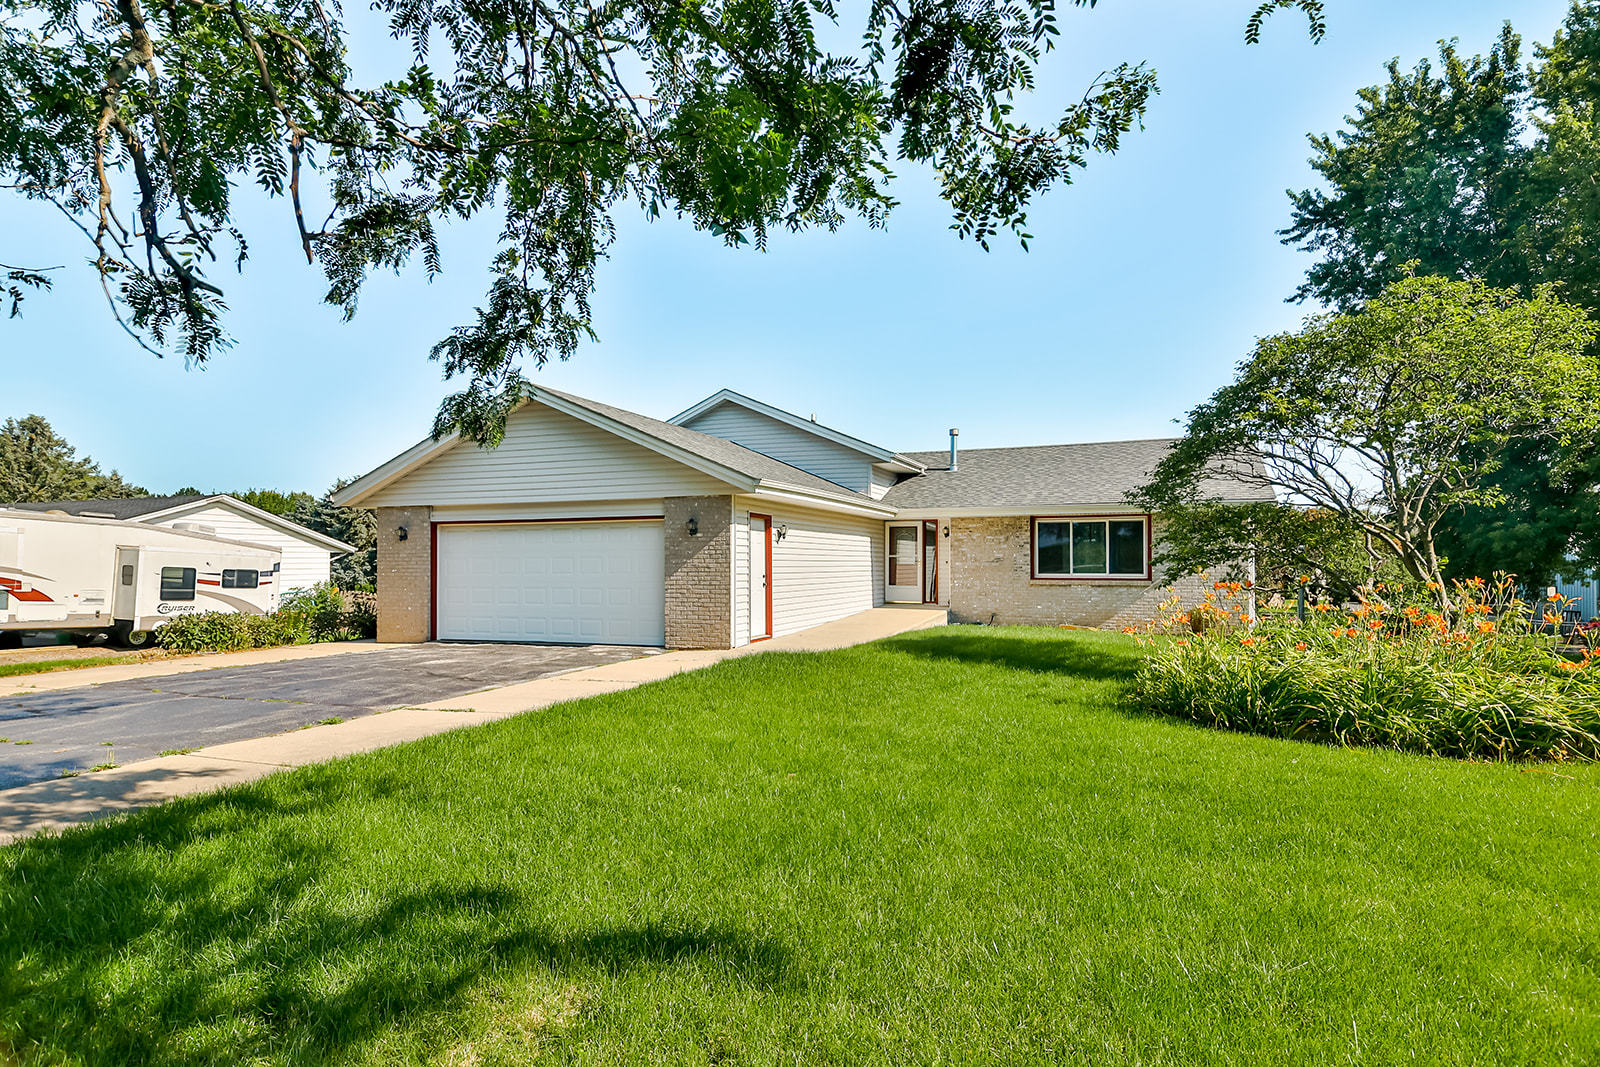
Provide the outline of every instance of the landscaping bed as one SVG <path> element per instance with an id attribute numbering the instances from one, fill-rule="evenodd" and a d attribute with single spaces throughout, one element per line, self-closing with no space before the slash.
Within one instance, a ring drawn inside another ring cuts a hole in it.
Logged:
<path id="1" fill-rule="evenodd" d="M 1312 741 L 1394 748 L 1456 758 L 1491 760 L 1594 760 L 1600 757 L 1600 647 L 1588 640 L 1568 645 L 1559 630 L 1561 598 L 1528 607 L 1517 601 L 1512 580 L 1458 582 L 1448 607 L 1408 598 L 1402 585 L 1364 590 L 1353 604 L 1315 603 L 1304 617 L 1253 618 L 1244 584 L 1219 581 L 1194 604 L 1170 598 L 1163 615 L 1139 635 L 1148 652 L 1131 696 L 1137 706 L 1223 728 Z"/>
<path id="2" fill-rule="evenodd" d="M 611 1063 L 1580 1063 L 1600 1044 L 1594 870 L 1600 869 L 1600 767 L 1482 764 L 1273 740 L 1118 709 L 1141 652 L 1127 636 L 948 627 L 836 653 L 751 655 L 655 684 L 296 772 L 0 851 L 0 1056 L 24 1063 Z"/>

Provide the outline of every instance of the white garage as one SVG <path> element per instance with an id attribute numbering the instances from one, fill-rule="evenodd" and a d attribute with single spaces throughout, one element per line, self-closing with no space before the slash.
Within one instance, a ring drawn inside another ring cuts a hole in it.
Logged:
<path id="1" fill-rule="evenodd" d="M 441 640 L 511 641 L 659 646 L 665 642 L 664 537 L 660 519 L 569 522 L 443 523 L 436 527 L 435 634 Z"/>

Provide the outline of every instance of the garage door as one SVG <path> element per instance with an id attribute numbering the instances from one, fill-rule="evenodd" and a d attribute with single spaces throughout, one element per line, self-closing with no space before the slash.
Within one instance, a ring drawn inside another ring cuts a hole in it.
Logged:
<path id="1" fill-rule="evenodd" d="M 442 640 L 520 641 L 622 644 L 656 646 L 664 643 L 663 527 L 660 521 L 621 521 L 617 522 L 448 525 L 438 527 L 436 590 L 436 636 Z"/>

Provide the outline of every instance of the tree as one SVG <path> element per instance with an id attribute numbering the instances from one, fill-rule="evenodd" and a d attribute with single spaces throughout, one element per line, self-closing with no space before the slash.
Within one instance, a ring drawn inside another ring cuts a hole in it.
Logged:
<path id="1" fill-rule="evenodd" d="M 133 497 L 146 495 L 145 490 L 127 483 L 114 470 L 106 475 L 90 457 L 78 457 L 74 448 L 54 431 L 46 419 L 38 415 L 29 415 L 21 419 L 9 418 L 0 426 L 0 500 L 9 503 L 62 500 Z"/>
<path id="2" fill-rule="evenodd" d="M 1151 496 L 1137 495 L 1139 504 L 1162 511 L 1162 540 L 1155 562 L 1170 574 L 1206 573 L 1229 581 L 1251 580 L 1257 589 L 1291 594 L 1302 585 L 1311 593 L 1343 601 L 1385 579 L 1404 578 L 1393 553 L 1345 515 L 1323 509 L 1268 502 L 1230 503 L 1199 498 L 1186 490 L 1153 504 Z"/>
<path id="3" fill-rule="evenodd" d="M 726 0 L 665 6 L 648 0 L 510 0 L 465 4 L 375 0 L 366 19 L 317 0 L 172 0 L 147 10 L 142 0 L 0 0 L 0 178 L 26 196 L 53 203 L 85 232 L 111 309 L 142 344 L 173 345 L 200 363 L 227 343 L 215 263 L 245 264 L 248 246 L 234 215 L 237 186 L 251 182 L 286 201 L 304 254 L 327 275 L 327 300 L 353 315 L 366 273 L 420 259 L 429 276 L 443 269 L 435 233 L 442 222 L 496 211 L 503 221 L 485 305 L 431 350 L 448 377 L 465 376 L 469 385 L 442 405 L 435 433 L 458 429 L 484 444 L 497 442 L 505 414 L 523 395 L 519 359 L 567 358 L 590 335 L 594 268 L 613 240 L 615 213 L 629 200 L 651 216 L 672 212 L 731 244 L 765 245 L 770 231 L 840 226 L 848 213 L 880 226 L 893 205 L 891 163 L 934 168 L 960 234 L 985 244 L 1003 229 L 1026 239 L 1028 205 L 1141 123 L 1156 81 L 1145 65 L 1121 63 L 1092 81 L 1082 98 L 1042 125 L 1021 120 L 1014 109 L 1059 33 L 1055 0 L 871 0 L 856 27 L 843 26 L 831 0 Z M 349 38 L 379 22 L 414 53 L 405 75 L 376 84 L 352 66 Z M 1246 26 L 1246 41 L 1258 40 L 1267 13 L 1294 7 L 1308 13 L 1313 38 L 1322 36 L 1321 0 L 1264 0 Z"/>
<path id="4" fill-rule="evenodd" d="M 314 498 L 308 493 L 301 491 L 284 492 L 270 489 L 253 489 L 231 495 L 244 502 L 273 514 L 291 518 L 298 509 L 314 502 Z"/>
<path id="5" fill-rule="evenodd" d="M 1311 316 L 1301 331 L 1264 338 L 1240 368 L 1236 379 L 1191 413 L 1185 434 L 1137 497 L 1143 507 L 1175 517 L 1184 542 L 1172 559 L 1233 550 L 1225 534 L 1208 550 L 1199 485 L 1207 475 L 1225 471 L 1248 486 L 1277 488 L 1284 506 L 1313 509 L 1347 531 L 1370 539 L 1417 581 L 1430 584 L 1446 609 L 1450 604 L 1437 534 L 1448 516 L 1462 507 L 1492 507 L 1505 499 L 1494 473 L 1510 445 L 1531 440 L 1559 448 L 1596 428 L 1600 365 L 1588 350 L 1597 332 L 1584 310 L 1559 299 L 1547 285 L 1528 298 L 1478 282 L 1428 277 L 1401 279 L 1355 311 Z M 1265 460 L 1265 473 L 1248 461 L 1257 454 Z"/>
<path id="6" fill-rule="evenodd" d="M 1348 128 L 1334 136 L 1312 136 L 1312 165 L 1325 187 L 1290 193 L 1292 217 L 1283 239 L 1320 256 L 1295 295 L 1349 310 L 1378 295 L 1415 263 L 1418 273 L 1481 279 L 1528 294 L 1541 283 L 1560 283 L 1562 296 L 1600 315 L 1600 190 L 1592 178 L 1600 169 L 1600 3 L 1585 0 L 1575 4 L 1549 46 L 1536 46 L 1533 66 L 1523 69 L 1520 39 L 1508 24 L 1486 56 L 1463 58 L 1452 43 L 1441 45 L 1437 69 L 1424 61 L 1408 72 L 1390 62 L 1387 83 L 1362 90 Z M 1500 459 L 1494 484 L 1503 502 L 1496 506 L 1464 505 L 1441 521 L 1438 541 L 1459 576 L 1511 569 L 1540 584 L 1576 556 L 1583 565 L 1600 566 L 1600 438 L 1577 443 L 1570 454 L 1555 455 L 1541 438 L 1514 442 Z"/>
<path id="7" fill-rule="evenodd" d="M 371 587 L 376 583 L 377 529 L 375 513 L 372 509 L 342 507 L 333 503 L 332 497 L 353 479 L 339 479 L 321 498 L 312 498 L 307 494 L 295 493 L 295 498 L 304 497 L 286 517 L 301 525 L 351 545 L 356 551 L 334 560 L 332 578 L 335 585 L 345 590 Z"/>

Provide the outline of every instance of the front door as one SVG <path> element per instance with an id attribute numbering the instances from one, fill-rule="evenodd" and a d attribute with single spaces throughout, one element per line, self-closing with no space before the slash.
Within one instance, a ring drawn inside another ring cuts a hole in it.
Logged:
<path id="1" fill-rule="evenodd" d="M 938 536 L 939 524 L 935 521 L 924 521 L 922 525 L 922 538 L 923 560 L 922 564 L 923 582 L 923 603 L 935 604 L 939 601 L 938 576 Z"/>
<path id="2" fill-rule="evenodd" d="M 761 640 L 772 636 L 770 570 L 772 553 L 770 516 L 751 514 L 749 518 L 749 560 L 748 603 L 749 634 L 752 641 Z"/>
<path id="3" fill-rule="evenodd" d="M 886 600 L 894 602 L 922 603 L 922 587 L 919 560 L 920 523 L 888 524 Z"/>

